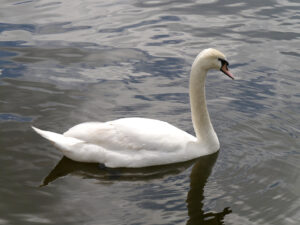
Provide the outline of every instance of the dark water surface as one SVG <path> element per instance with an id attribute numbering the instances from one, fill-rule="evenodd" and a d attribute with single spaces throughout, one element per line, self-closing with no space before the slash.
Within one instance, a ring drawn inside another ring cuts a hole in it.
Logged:
<path id="1" fill-rule="evenodd" d="M 300 224 L 300 103 L 299 85 L 300 61 L 300 4 L 299 0 L 203 1 L 150 1 L 42 0 L 30 1 L 2 0 L 0 10 L 0 200 L 0 224 L 183 224 L 222 224 L 249 225 L 256 224 L 285 225 Z M 199 51 L 208 47 L 214 47 L 226 53 L 237 80 L 232 81 L 217 71 L 208 74 L 207 85 L 208 105 L 212 121 L 221 143 L 220 153 L 189 162 L 167 166 L 135 170 L 110 170 L 95 164 L 76 163 L 65 158 L 54 147 L 31 130 L 32 124 L 44 129 L 62 132 L 80 122 L 96 120 L 103 121 L 132 116 L 143 116 L 167 121 L 193 134 L 188 95 L 188 76 L 192 62 Z"/>

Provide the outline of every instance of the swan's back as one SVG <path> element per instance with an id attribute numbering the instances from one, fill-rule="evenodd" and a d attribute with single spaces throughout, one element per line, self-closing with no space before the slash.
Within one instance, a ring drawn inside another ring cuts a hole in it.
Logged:
<path id="1" fill-rule="evenodd" d="M 63 134 L 65 135 L 63 136 L 76 138 L 84 141 L 88 143 L 99 145 L 107 149 L 117 151 L 139 151 L 143 150 L 152 151 L 161 151 L 165 152 L 174 151 L 181 149 L 184 149 L 186 144 L 191 141 L 196 141 L 196 138 L 189 134 L 168 123 L 159 120 L 140 118 L 125 118 L 103 123 L 99 122 L 90 122 L 77 125 L 73 127 Z"/>

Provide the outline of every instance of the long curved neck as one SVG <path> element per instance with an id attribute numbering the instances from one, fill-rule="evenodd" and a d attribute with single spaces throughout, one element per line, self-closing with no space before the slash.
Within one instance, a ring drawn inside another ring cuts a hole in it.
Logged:
<path id="1" fill-rule="evenodd" d="M 205 82 L 207 71 L 200 65 L 195 66 L 193 65 L 190 77 L 190 102 L 191 106 L 192 118 L 194 128 L 198 141 L 214 148 L 219 148 L 219 142 L 216 134 L 211 123 L 209 114 L 207 109 L 205 91 Z"/>

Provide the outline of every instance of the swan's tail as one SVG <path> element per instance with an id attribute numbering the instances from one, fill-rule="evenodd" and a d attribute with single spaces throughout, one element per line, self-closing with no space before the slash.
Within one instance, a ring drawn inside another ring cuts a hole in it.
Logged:
<path id="1" fill-rule="evenodd" d="M 64 136 L 64 135 L 48 131 L 42 130 L 32 126 L 33 130 L 46 139 L 53 143 L 55 147 L 62 151 L 63 154 L 67 157 L 73 160 L 83 162 L 96 162 L 105 163 L 106 158 L 105 156 L 107 153 L 104 149 L 96 145 L 91 144 L 87 143 L 84 141 L 76 138 Z"/>
<path id="2" fill-rule="evenodd" d="M 80 143 L 84 142 L 80 140 L 75 138 L 70 137 L 66 137 L 63 135 L 56 133 L 39 129 L 33 126 L 32 125 L 33 130 L 43 137 L 51 142 L 56 146 L 61 149 L 67 150 L 66 147 L 69 146 L 73 146 L 79 143 Z"/>

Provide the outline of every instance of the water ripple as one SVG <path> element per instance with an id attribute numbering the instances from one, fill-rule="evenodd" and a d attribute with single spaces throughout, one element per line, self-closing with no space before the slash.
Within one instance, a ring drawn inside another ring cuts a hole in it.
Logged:
<path id="1" fill-rule="evenodd" d="M 218 223 L 230 224 L 297 224 L 299 220 L 299 170 L 300 150 L 299 85 L 299 18 L 300 3 L 294 0 L 238 1 L 227 0 L 183 1 L 174 0 L 128 1 L 109 2 L 94 0 L 79 1 L 75 0 L 57 1 L 46 0 L 32 1 L 3 0 L 1 4 L 0 43 L 0 107 L 1 137 L 0 144 L 3 175 L 0 191 L 2 198 L 0 223 L 23 224 L 30 223 L 111 224 L 200 224 Z M 104 121 L 129 116 L 143 116 L 167 121 L 193 134 L 188 95 L 190 65 L 200 50 L 209 47 L 215 47 L 225 52 L 230 63 L 230 68 L 238 79 L 230 81 L 217 71 L 212 71 L 208 74 L 206 91 L 211 118 L 221 143 L 221 149 L 218 157 L 188 166 L 176 166 L 169 170 L 160 167 L 157 171 L 139 171 L 133 176 L 127 171 L 107 171 L 97 165 L 92 166 L 70 163 L 62 163 L 65 170 L 59 170 L 47 178 L 48 185 L 38 190 L 36 188 L 62 156 L 51 145 L 38 138 L 30 129 L 31 122 L 46 129 L 62 132 L 75 124 L 92 120 Z"/>

